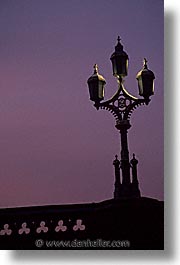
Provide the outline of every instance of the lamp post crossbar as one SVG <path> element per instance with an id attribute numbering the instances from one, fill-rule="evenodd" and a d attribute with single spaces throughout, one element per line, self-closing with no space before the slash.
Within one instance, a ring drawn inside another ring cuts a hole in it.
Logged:
<path id="1" fill-rule="evenodd" d="M 125 88 L 121 80 L 118 80 L 119 86 L 118 90 L 117 91 L 109 100 L 102 102 L 95 102 L 94 106 L 95 106 L 98 111 L 99 107 L 101 109 L 105 109 L 111 112 L 114 116 L 117 122 L 120 121 L 125 120 L 129 120 L 132 113 L 135 109 L 141 105 L 145 105 L 144 104 L 148 105 L 150 101 L 150 99 L 142 99 L 135 97 L 128 92 Z"/>

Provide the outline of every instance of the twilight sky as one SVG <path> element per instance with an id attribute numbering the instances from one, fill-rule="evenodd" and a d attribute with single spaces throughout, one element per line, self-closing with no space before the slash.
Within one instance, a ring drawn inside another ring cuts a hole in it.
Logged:
<path id="1" fill-rule="evenodd" d="M 148 107 L 142 106 L 132 114 L 131 122 L 132 126 L 128 133 L 130 157 L 135 153 L 139 161 L 138 168 L 138 174 L 142 196 L 163 199 L 163 56 L 163 22 L 164 18 L 163 9 L 163 0 L 24 0 L 0 0 L 0 158 L 0 207 L 13 206 L 94 202 L 112 198 L 114 186 L 114 169 L 112 163 L 114 156 L 120 152 L 120 139 L 113 116 L 109 112 L 101 110 L 97 111 L 89 99 L 87 84 L 87 80 L 93 71 L 93 66 L 96 62 L 99 67 L 99 72 L 106 78 L 105 99 L 110 98 L 117 88 L 116 81 L 112 74 L 110 56 L 114 50 L 117 37 L 120 34 L 124 48 L 129 56 L 129 72 L 124 85 L 133 95 L 138 96 L 137 82 L 135 76 L 142 67 L 142 61 L 145 56 L 148 60 L 148 66 L 155 74 L 155 93 Z"/>

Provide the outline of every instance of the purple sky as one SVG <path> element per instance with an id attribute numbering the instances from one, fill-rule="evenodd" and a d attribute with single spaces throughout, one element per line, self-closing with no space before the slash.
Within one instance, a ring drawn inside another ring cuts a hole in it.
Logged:
<path id="1" fill-rule="evenodd" d="M 163 199 L 163 56 L 163 0 L 149 0 L 39 0 L 0 0 L 0 7 L 0 164 L 0 207 L 12 206 L 74 203 L 100 201 L 111 198 L 114 187 L 114 171 L 112 163 L 115 154 L 119 154 L 120 147 L 119 134 L 114 126 L 115 122 L 113 116 L 107 111 L 96 111 L 88 96 L 87 80 L 93 71 L 93 64 L 98 63 L 99 71 L 106 79 L 105 96 L 107 100 L 117 89 L 116 81 L 112 74 L 110 56 L 114 50 L 117 37 L 120 34 L 124 48 L 129 56 L 129 74 L 125 82 L 125 86 L 133 95 L 138 96 L 136 74 L 142 67 L 142 61 L 145 56 L 148 60 L 148 66 L 155 74 L 155 93 L 149 106 L 142 106 L 133 113 L 131 121 L 132 126 L 129 132 L 129 145 L 130 157 L 135 153 L 139 161 L 138 168 L 140 187 L 142 195 L 159 199 Z"/>

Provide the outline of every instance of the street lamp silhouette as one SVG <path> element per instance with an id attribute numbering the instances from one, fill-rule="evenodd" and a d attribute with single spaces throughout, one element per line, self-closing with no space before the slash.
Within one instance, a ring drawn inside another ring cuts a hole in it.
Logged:
<path id="1" fill-rule="evenodd" d="M 116 92 L 109 100 L 101 102 L 104 98 L 104 89 L 106 82 L 103 76 L 98 73 L 98 67 L 96 63 L 94 66 L 94 72 L 92 76 L 87 81 L 89 89 L 90 99 L 96 103 L 94 105 L 98 111 L 98 109 L 105 109 L 109 111 L 114 115 L 116 122 L 115 127 L 119 130 L 121 137 L 121 159 L 119 162 L 117 155 L 113 163 L 115 170 L 115 184 L 114 197 L 115 199 L 133 197 L 140 197 L 140 193 L 138 180 L 137 175 L 137 164 L 138 162 L 133 153 L 133 158 L 130 162 L 129 160 L 128 141 L 127 137 L 127 133 L 130 127 L 130 118 L 133 111 L 139 106 L 144 104 L 148 105 L 150 101 L 149 97 L 154 94 L 154 81 L 155 77 L 153 72 L 148 69 L 146 58 L 144 61 L 143 69 L 139 71 L 136 77 L 137 81 L 138 81 L 139 95 L 144 98 L 138 98 L 131 95 L 125 88 L 123 84 L 124 82 L 123 78 L 128 75 L 128 57 L 127 53 L 123 50 L 123 46 L 120 42 L 120 38 L 118 35 L 117 44 L 115 47 L 115 52 L 112 54 L 110 59 L 112 63 L 113 74 L 117 79 L 118 84 L 118 88 Z M 132 168 L 132 175 L 131 177 L 130 170 Z M 120 172 L 120 168 L 122 172 L 122 178 Z"/>

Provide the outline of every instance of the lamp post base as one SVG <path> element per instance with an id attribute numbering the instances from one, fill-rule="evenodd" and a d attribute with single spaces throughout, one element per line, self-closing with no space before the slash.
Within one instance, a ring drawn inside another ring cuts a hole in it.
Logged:
<path id="1" fill-rule="evenodd" d="M 120 186 L 118 187 L 115 186 L 114 194 L 112 195 L 114 195 L 114 199 L 118 199 L 131 198 L 140 198 L 141 196 L 141 195 L 138 185 L 133 184 L 135 183 L 131 183 L 127 185 L 120 184 Z"/>
<path id="2" fill-rule="evenodd" d="M 135 154 L 133 154 L 133 159 L 131 159 L 130 163 L 128 162 L 129 167 L 131 167 L 132 171 L 132 176 L 130 179 L 129 170 L 126 172 L 122 167 L 122 159 L 121 161 L 121 165 L 120 167 L 120 162 L 117 157 L 118 157 L 116 154 L 115 159 L 113 162 L 114 168 L 115 166 L 115 182 L 114 187 L 115 185 L 114 194 L 114 199 L 131 198 L 137 198 L 141 197 L 140 191 L 139 188 L 139 184 L 137 174 L 137 167 L 138 161 L 135 157 Z M 122 171 L 122 178 L 121 180 L 120 173 L 120 168 Z M 124 174 L 127 173 L 128 173 L 128 177 L 127 179 L 127 175 Z M 126 182 L 128 181 L 124 181 L 128 179 L 130 181 Z"/>

